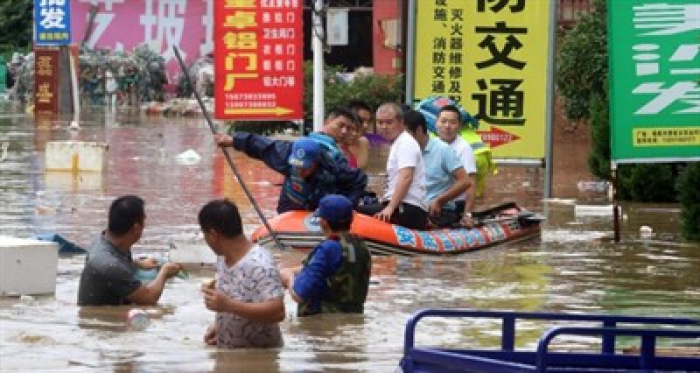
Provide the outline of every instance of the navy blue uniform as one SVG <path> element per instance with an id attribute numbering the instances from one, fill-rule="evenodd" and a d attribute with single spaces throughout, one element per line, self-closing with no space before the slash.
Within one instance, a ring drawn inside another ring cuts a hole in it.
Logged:
<path id="1" fill-rule="evenodd" d="M 292 149 L 292 142 L 283 140 L 273 140 L 267 137 L 243 132 L 233 133 L 233 147 L 237 150 L 246 153 L 249 157 L 261 160 L 270 168 L 285 176 L 277 208 L 278 213 L 294 210 L 315 210 L 321 198 L 330 194 L 339 194 L 349 198 L 356 207 L 363 194 L 367 183 L 367 177 L 363 171 L 350 168 L 346 160 L 333 159 L 331 155 L 324 151 L 319 164 L 315 171 L 306 179 L 302 179 L 297 173 L 295 168 L 289 164 L 288 160 Z"/>

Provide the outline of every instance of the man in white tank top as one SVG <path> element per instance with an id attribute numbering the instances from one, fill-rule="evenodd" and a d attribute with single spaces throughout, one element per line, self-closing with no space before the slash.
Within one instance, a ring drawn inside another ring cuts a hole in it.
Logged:
<path id="1" fill-rule="evenodd" d="M 387 182 L 384 194 L 381 199 L 381 204 L 360 206 L 357 210 L 364 214 L 372 215 L 378 219 L 390 222 L 414 229 L 426 229 L 428 215 L 426 199 L 425 173 L 421 150 L 416 140 L 405 130 L 403 120 L 403 113 L 400 107 L 393 103 L 386 103 L 379 107 L 376 114 L 377 133 L 392 143 L 387 161 Z"/>

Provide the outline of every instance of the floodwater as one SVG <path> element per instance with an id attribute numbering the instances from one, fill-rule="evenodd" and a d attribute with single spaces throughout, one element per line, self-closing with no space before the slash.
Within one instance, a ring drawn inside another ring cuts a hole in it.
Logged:
<path id="1" fill-rule="evenodd" d="M 288 318 L 281 324 L 286 346 L 278 350 L 225 351 L 203 345 L 202 334 L 214 315 L 205 308 L 198 288 L 202 278 L 211 276 L 211 269 L 191 270 L 189 278 L 169 281 L 159 305 L 148 310 L 152 321 L 145 331 L 128 330 L 125 319 L 128 308 L 80 308 L 76 306 L 77 285 L 84 260 L 82 256 L 59 258 L 55 296 L 0 298 L 0 371 L 44 371 L 193 372 L 216 371 L 267 372 L 394 372 L 402 354 L 404 326 L 409 316 L 421 308 L 434 307 L 674 316 L 700 318 L 700 245 L 678 242 L 678 205 L 625 205 L 621 245 L 610 242 L 612 225 L 610 217 L 584 217 L 574 214 L 574 203 L 605 203 L 600 195 L 560 195 L 546 202 L 541 200 L 541 172 L 504 170 L 490 184 L 486 203 L 515 198 L 548 217 L 540 238 L 455 257 L 430 257 L 412 258 L 376 257 L 365 315 L 329 315 L 298 319 L 291 298 L 285 297 Z M 81 245 L 88 245 L 106 225 L 106 209 L 116 196 L 135 193 L 147 200 L 147 227 L 136 251 L 161 253 L 171 241 L 201 242 L 196 221 L 198 208 L 213 197 L 229 196 L 241 206 L 248 233 L 261 223 L 212 141 L 210 131 L 202 120 L 144 117 L 137 114 L 94 114 L 83 120 L 80 132 L 67 131 L 68 120 L 42 119 L 3 109 L 0 115 L 0 144 L 9 143 L 7 155 L 0 164 L 0 235 L 27 237 L 54 231 Z M 107 173 L 44 172 L 44 150 L 47 142 L 71 139 L 103 142 L 109 144 Z M 419 330 L 418 344 L 468 346 L 493 343 L 499 326 L 489 322 L 471 323 L 468 328 L 458 322 L 428 321 Z M 236 153 L 233 159 L 266 215 L 273 216 L 280 176 Z M 555 190 L 565 190 L 578 181 L 567 179 L 570 169 L 555 170 Z M 304 254 L 288 251 L 274 253 L 283 267 L 297 264 Z M 644 224 L 654 228 L 655 237 L 639 239 L 638 228 Z M 176 156 L 188 150 L 196 151 L 201 160 L 179 160 Z M 534 327 L 518 345 L 533 345 Z"/>

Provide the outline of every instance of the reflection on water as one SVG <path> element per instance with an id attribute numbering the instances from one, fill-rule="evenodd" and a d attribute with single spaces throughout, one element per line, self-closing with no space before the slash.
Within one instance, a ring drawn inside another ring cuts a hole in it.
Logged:
<path id="1" fill-rule="evenodd" d="M 198 283 L 212 274 L 206 269 L 191 273 L 188 279 L 175 279 L 167 286 L 159 306 L 148 309 L 152 324 L 144 331 L 128 330 L 125 318 L 129 308 L 76 308 L 77 283 L 83 263 L 83 257 L 60 258 L 55 296 L 0 299 L 0 370 L 87 371 L 219 371 L 273 372 L 278 371 L 394 371 L 402 352 L 403 331 L 406 320 L 416 310 L 427 307 L 463 307 L 533 311 L 597 312 L 636 315 L 700 316 L 700 246 L 670 243 L 677 238 L 677 206 L 625 205 L 623 225 L 624 244 L 614 245 L 610 242 L 611 224 L 609 218 L 580 218 L 573 215 L 573 205 L 531 199 L 525 203 L 549 216 L 540 239 L 454 257 L 375 258 L 370 292 L 364 315 L 331 315 L 302 319 L 296 317 L 294 303 L 286 297 L 288 318 L 282 323 L 286 346 L 282 349 L 267 351 L 222 351 L 203 345 L 202 334 L 214 315 L 203 306 Z M 201 205 L 214 197 L 226 195 L 240 204 L 249 233 L 260 223 L 252 207 L 212 142 L 208 128 L 199 120 L 179 120 L 132 116 L 95 116 L 85 121 L 78 135 L 82 140 L 106 142 L 109 146 L 108 172 L 101 174 L 44 173 L 43 151 L 47 141 L 70 139 L 66 120 L 37 120 L 24 115 L 0 114 L 0 143 L 9 142 L 7 159 L 0 163 L 0 235 L 27 237 L 54 231 L 82 245 L 88 245 L 106 224 L 106 209 L 114 197 L 135 193 L 145 198 L 148 217 L 146 230 L 137 250 L 145 251 L 166 250 L 169 240 L 192 240 L 199 235 L 195 215 Z M 484 321 L 468 327 L 453 321 L 433 321 L 420 326 L 418 342 L 456 346 L 494 341 L 500 326 Z M 260 164 L 234 152 L 233 159 L 267 217 L 273 215 L 281 178 Z M 275 252 L 282 266 L 296 265 L 304 256 L 300 252 Z M 202 157 L 196 164 L 179 164 L 175 157 L 190 149 Z M 639 225 L 652 225 L 657 233 L 655 240 L 637 240 Z M 534 338 L 540 329 L 529 325 L 528 337 Z M 510 180 L 510 185 L 524 185 L 523 180 Z"/>

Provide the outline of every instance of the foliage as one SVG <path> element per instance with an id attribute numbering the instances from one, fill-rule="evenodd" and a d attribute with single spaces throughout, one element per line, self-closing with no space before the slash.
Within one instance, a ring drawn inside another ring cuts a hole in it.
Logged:
<path id="1" fill-rule="evenodd" d="M 594 11 L 583 17 L 571 31 L 566 34 L 559 50 L 557 72 L 557 85 L 560 94 L 564 99 L 565 112 L 569 120 L 589 122 L 592 144 L 588 162 L 590 172 L 602 179 L 611 180 L 610 164 L 611 160 L 608 85 L 607 17 L 606 4 L 607 0 L 593 0 Z M 675 202 L 674 186 L 677 174 L 672 164 L 641 164 L 639 165 L 619 165 L 617 173 L 617 190 L 619 199 L 647 202 Z"/>
<path id="2" fill-rule="evenodd" d="M 590 120 L 591 148 L 588 158 L 588 164 L 590 172 L 600 178 L 606 180 L 611 180 L 610 158 L 611 160 L 610 138 L 609 112 L 607 95 L 604 91 L 599 94 L 594 96 L 591 102 L 591 116 Z"/>
<path id="3" fill-rule="evenodd" d="M 676 180 L 676 173 L 672 164 L 658 164 L 653 164 L 619 165 L 617 173 L 617 181 L 618 195 L 620 199 L 637 201 L 642 202 L 677 202 L 674 187 Z"/>
<path id="4" fill-rule="evenodd" d="M 681 204 L 681 231 L 684 238 L 693 241 L 700 241 L 700 192 L 698 188 L 700 185 L 700 162 L 691 162 L 681 173 L 677 181 L 676 190 L 678 193 L 678 199 Z"/>
<path id="5" fill-rule="evenodd" d="M 384 102 L 402 102 L 402 98 L 404 87 L 403 77 L 388 76 L 369 74 L 358 74 L 350 81 L 345 81 L 343 77 L 344 69 L 340 66 L 324 66 L 324 108 L 326 113 L 336 107 L 347 105 L 351 100 L 360 100 L 365 102 L 371 107 L 375 108 Z M 242 131 L 269 134 L 288 128 L 298 128 L 297 124 L 285 121 L 257 122 L 239 121 L 232 125 L 238 131 Z M 313 119 L 313 64 L 310 60 L 304 64 L 304 95 L 303 99 L 304 117 L 307 128 Z"/>
<path id="6" fill-rule="evenodd" d="M 335 107 L 347 105 L 351 100 L 360 100 L 375 108 L 384 102 L 401 102 L 404 86 L 403 77 L 358 73 L 353 80 L 347 82 L 340 76 L 344 73 L 343 66 L 324 66 L 325 91 L 324 98 L 324 108 L 326 112 Z M 312 61 L 306 61 L 304 68 L 304 78 L 305 84 L 304 103 L 305 120 L 312 120 L 313 116 L 313 65 Z"/>
<path id="7" fill-rule="evenodd" d="M 32 38 L 33 0 L 8 0 L 4 1 L 0 1 L 0 55 L 4 55 L 9 58 L 13 52 L 18 51 L 24 53 L 28 52 L 31 46 Z"/>
<path id="8" fill-rule="evenodd" d="M 606 0 L 593 0 L 594 10 L 582 18 L 573 29 L 566 34 L 558 54 L 557 75 L 556 83 L 560 94 L 564 99 L 566 116 L 571 120 L 584 120 L 589 118 L 592 98 L 603 93 L 607 88 L 608 59 L 607 42 L 607 21 Z"/>

